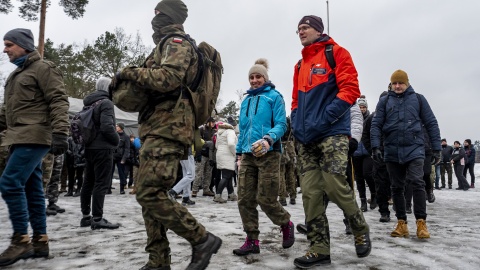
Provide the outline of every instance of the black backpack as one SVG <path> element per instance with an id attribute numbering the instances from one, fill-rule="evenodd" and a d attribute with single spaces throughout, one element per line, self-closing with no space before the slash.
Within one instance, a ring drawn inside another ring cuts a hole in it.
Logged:
<path id="1" fill-rule="evenodd" d="M 70 124 L 70 129 L 73 141 L 77 144 L 88 145 L 94 140 L 96 136 L 97 128 L 94 122 L 93 115 L 94 108 L 103 102 L 104 99 L 97 101 L 89 106 L 84 106 L 83 109 L 75 114 Z"/>

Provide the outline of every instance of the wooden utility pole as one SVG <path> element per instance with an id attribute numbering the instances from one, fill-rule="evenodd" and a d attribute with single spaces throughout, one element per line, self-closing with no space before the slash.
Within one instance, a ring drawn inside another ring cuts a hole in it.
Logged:
<path id="1" fill-rule="evenodd" d="M 39 36 L 38 45 L 37 49 L 41 57 L 43 58 L 44 54 L 45 30 L 46 10 L 46 4 L 47 0 L 42 0 L 41 5 L 40 15 L 40 19 Z"/>

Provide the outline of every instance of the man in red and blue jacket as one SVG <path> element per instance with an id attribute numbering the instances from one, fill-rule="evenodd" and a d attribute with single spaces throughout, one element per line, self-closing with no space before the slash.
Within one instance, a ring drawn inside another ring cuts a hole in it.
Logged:
<path id="1" fill-rule="evenodd" d="M 299 23 L 297 32 L 301 42 L 304 47 L 302 51 L 302 60 L 297 63 L 294 74 L 291 117 L 293 134 L 300 144 L 298 159 L 301 171 L 301 188 L 307 228 L 307 237 L 311 244 L 307 254 L 295 259 L 294 264 L 301 268 L 309 268 L 318 265 L 330 263 L 330 245 L 328 221 L 326 215 L 324 202 L 326 197 L 339 206 L 345 213 L 355 237 L 355 248 L 358 257 L 367 257 L 371 250 L 371 244 L 369 236 L 369 228 L 354 198 L 354 192 L 346 183 L 347 156 L 350 132 L 350 108 L 360 95 L 356 69 L 348 51 L 337 44 L 328 35 L 323 34 L 324 26 L 321 18 L 312 15 L 302 17 Z M 326 48 L 333 49 L 333 54 L 327 53 Z M 334 57 L 327 61 L 327 55 Z"/>

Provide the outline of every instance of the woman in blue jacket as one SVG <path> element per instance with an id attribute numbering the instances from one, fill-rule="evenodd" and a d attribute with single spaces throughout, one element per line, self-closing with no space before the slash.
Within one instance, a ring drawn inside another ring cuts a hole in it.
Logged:
<path id="1" fill-rule="evenodd" d="M 283 97 L 269 80 L 267 71 L 268 65 L 266 59 L 258 59 L 248 73 L 251 88 L 247 90 L 247 94 L 241 105 L 239 123 L 239 136 L 236 148 L 239 181 L 238 186 L 238 204 L 244 230 L 248 236 L 242 247 L 233 251 L 234 255 L 241 256 L 260 252 L 259 243 L 258 204 L 273 223 L 280 226 L 283 234 L 283 248 L 290 248 L 294 243 L 294 226 L 290 219 L 290 215 L 277 200 L 280 177 L 281 138 L 286 131 L 286 115 Z"/>

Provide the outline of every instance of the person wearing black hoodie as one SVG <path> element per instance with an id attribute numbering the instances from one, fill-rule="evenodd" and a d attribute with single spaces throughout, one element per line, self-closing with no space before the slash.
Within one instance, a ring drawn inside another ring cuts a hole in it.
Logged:
<path id="1" fill-rule="evenodd" d="M 471 180 L 471 183 L 470 188 L 474 188 L 475 178 L 474 169 L 476 152 L 474 147 L 470 139 L 466 139 L 464 142 L 464 147 L 466 156 L 465 159 L 465 166 L 463 172 L 464 177 L 466 178 L 467 176 L 467 171 L 469 172 Z"/>
<path id="2" fill-rule="evenodd" d="M 108 89 L 111 79 L 104 77 L 100 77 L 96 83 L 96 91 L 85 97 L 83 101 L 85 106 L 91 106 L 96 102 L 102 100 L 94 109 L 92 118 L 97 128 L 96 138 L 90 144 L 85 145 L 85 158 L 86 162 L 85 171 L 85 177 L 81 193 L 81 209 L 83 216 L 80 223 L 81 228 L 89 226 L 93 229 L 115 229 L 119 227 L 119 224 L 112 224 L 103 218 L 103 210 L 105 195 L 109 187 L 113 162 L 113 152 L 119 143 L 119 136 L 115 129 L 115 117 L 113 104 L 109 97 Z"/>
<path id="3" fill-rule="evenodd" d="M 465 166 L 466 160 L 466 156 L 465 151 L 461 146 L 460 142 L 455 140 L 454 145 L 454 150 L 452 154 L 451 164 L 452 163 L 453 164 L 455 175 L 458 181 L 458 188 L 455 189 L 458 190 L 462 190 L 467 191 L 470 187 L 466 179 L 463 174 L 463 171 Z"/>

